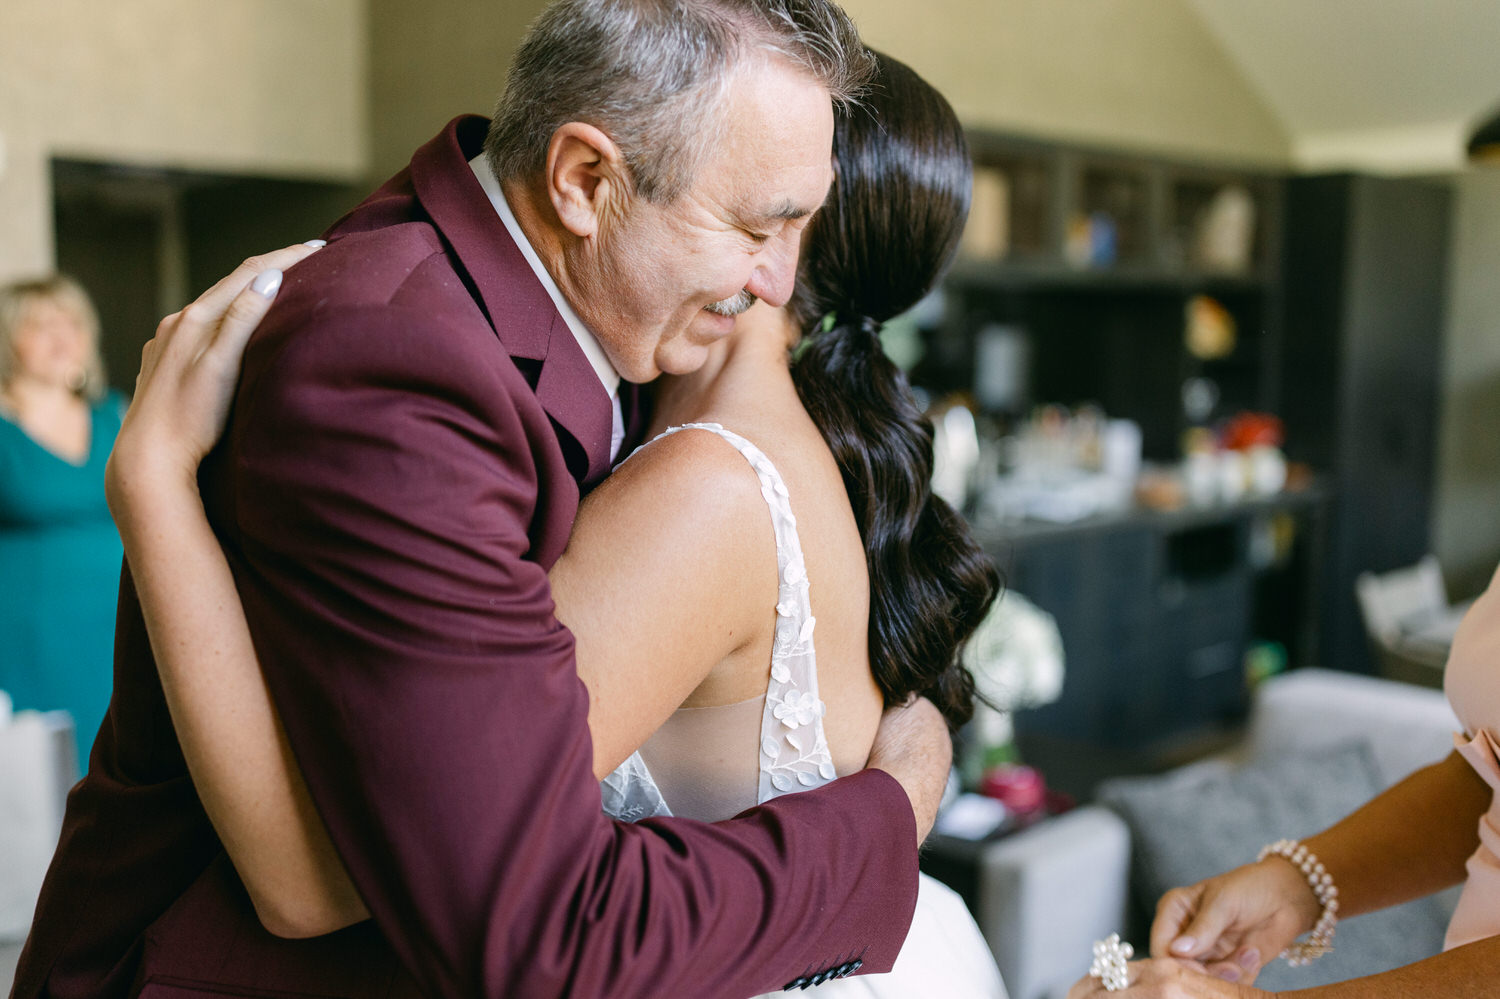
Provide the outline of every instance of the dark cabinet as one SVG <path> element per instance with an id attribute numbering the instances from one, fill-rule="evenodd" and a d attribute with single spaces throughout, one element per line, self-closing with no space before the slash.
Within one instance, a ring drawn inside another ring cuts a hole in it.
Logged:
<path id="1" fill-rule="evenodd" d="M 1052 704 L 1016 714 L 1018 731 L 1097 745 L 1144 747 L 1237 718 L 1245 707 L 1244 655 L 1252 637 L 1254 575 L 1247 552 L 1251 522 L 1269 508 L 1248 506 L 1178 515 L 1142 514 L 1065 529 L 1019 530 L 1007 538 L 992 538 L 988 546 L 1006 574 L 1007 585 L 1054 616 L 1064 639 L 1066 666 L 1063 695 Z"/>
<path id="2" fill-rule="evenodd" d="M 1451 198 L 1447 186 L 1432 182 L 1342 174 L 1290 179 L 1287 189 L 1284 291 L 1284 342 L 1280 381 L 1289 457 L 1309 463 L 1327 476 L 1334 494 L 1325 564 L 1321 662 L 1327 666 L 1369 672 L 1373 667 L 1354 593 L 1355 577 L 1362 571 L 1383 571 L 1414 563 L 1428 550 Z"/>
<path id="3" fill-rule="evenodd" d="M 1006 585 L 1054 616 L 1064 640 L 1066 663 L 1063 695 L 1057 702 L 1025 713 L 1018 723 L 1065 737 L 1108 740 L 1128 737 L 1126 730 L 1135 724 L 1130 708 L 1146 706 L 1133 694 L 1158 685 L 1147 678 L 1154 672 L 1149 631 L 1139 625 L 1151 614 L 1150 566 L 1153 561 L 1153 538 L 1147 529 L 1123 526 L 1117 529 L 1061 533 L 1048 537 L 1023 538 L 991 544 L 991 551 L 1006 575 Z"/>

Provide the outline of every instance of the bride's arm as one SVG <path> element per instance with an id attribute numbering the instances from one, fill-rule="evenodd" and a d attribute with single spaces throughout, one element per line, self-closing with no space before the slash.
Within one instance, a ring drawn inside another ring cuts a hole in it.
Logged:
<path id="1" fill-rule="evenodd" d="M 230 571 L 191 482 L 157 486 L 145 471 L 130 484 L 117 484 L 109 493 L 177 737 L 204 809 L 241 876 L 261 922 L 271 933 L 291 937 L 315 935 L 363 919 L 368 915 L 342 867 L 306 789 L 261 675 Z"/>
<path id="2" fill-rule="evenodd" d="M 119 530 L 178 738 L 204 808 L 239 871 L 264 926 L 283 936 L 303 936 L 334 921 L 341 926 L 366 916 L 313 807 L 265 687 L 229 568 L 197 498 L 197 464 L 221 432 L 245 340 L 264 314 L 279 283 L 280 271 L 314 251 L 299 246 L 250 260 L 182 312 L 165 319 L 145 350 L 136 392 L 110 458 L 105 490 Z"/>
<path id="3" fill-rule="evenodd" d="M 188 309 L 164 321 L 144 355 L 137 393 L 111 459 L 106 482 L 178 738 L 204 806 L 267 929 L 281 936 L 313 936 L 368 918 L 311 802 L 264 682 L 230 569 L 204 515 L 196 485 L 196 466 L 221 433 L 244 342 L 269 305 L 270 297 L 246 286 L 258 269 L 289 265 L 308 251 L 298 248 L 250 261 Z M 568 552 L 552 570 L 559 616 L 577 635 L 580 674 L 589 687 L 596 776 L 601 778 L 640 745 L 717 663 L 747 640 L 775 600 L 774 548 L 754 474 L 735 452 L 703 434 L 681 434 L 641 453 L 595 493 L 580 512 Z"/>

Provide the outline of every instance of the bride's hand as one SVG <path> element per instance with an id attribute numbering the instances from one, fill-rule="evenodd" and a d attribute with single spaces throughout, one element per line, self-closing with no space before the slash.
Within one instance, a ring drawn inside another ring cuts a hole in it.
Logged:
<path id="1" fill-rule="evenodd" d="M 198 464 L 222 435 L 247 340 L 266 313 L 279 288 L 283 271 L 317 250 L 320 240 L 248 259 L 183 310 L 165 318 L 145 346 L 135 391 L 106 470 L 106 495 L 117 520 L 127 512 L 136 493 L 160 483 L 195 485 Z"/>

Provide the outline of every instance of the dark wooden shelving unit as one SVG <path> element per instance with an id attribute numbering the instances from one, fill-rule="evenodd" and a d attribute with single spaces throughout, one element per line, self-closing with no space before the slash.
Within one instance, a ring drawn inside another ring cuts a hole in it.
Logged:
<path id="1" fill-rule="evenodd" d="M 947 318 L 916 381 L 940 393 L 967 388 L 972 378 L 974 334 L 991 322 L 1025 329 L 1033 362 L 1033 401 L 1097 402 L 1112 414 L 1138 420 L 1145 431 L 1147 457 L 1165 460 L 1174 457 L 1184 428 L 1179 388 L 1186 378 L 1198 375 L 1224 380 L 1221 410 L 1274 409 L 1279 400 L 1275 372 L 1280 356 L 1281 229 L 1285 179 L 1278 174 L 973 131 L 969 137 L 976 165 L 976 201 L 970 227 L 999 229 L 966 237 L 966 247 L 981 246 L 985 256 L 961 255 L 946 281 Z M 1242 266 L 1224 270 L 1200 266 L 1193 247 L 1202 234 L 1205 207 L 1229 188 L 1242 192 L 1252 211 L 1250 242 Z M 1196 362 L 1183 347 L 1184 309 L 1196 294 L 1214 297 L 1234 318 L 1239 335 L 1234 354 L 1220 362 Z M 986 196 L 998 187 L 1005 193 L 998 208 Z"/>
<path id="2" fill-rule="evenodd" d="M 1211 421 L 1245 410 L 1276 413 L 1287 422 L 1287 454 L 1314 467 L 1319 485 L 1301 496 L 1166 515 L 1140 513 L 1070 525 L 1027 524 L 987 531 L 982 539 L 1015 588 L 1059 619 L 1068 658 L 1067 686 L 1059 703 L 1016 717 L 1022 738 L 1134 751 L 1178 745 L 1235 717 L 1246 704 L 1242 662 L 1246 647 L 1263 640 L 1284 644 L 1291 664 L 1366 669 L 1353 604 L 1353 576 L 1365 561 L 1415 560 L 1427 546 L 1426 526 L 1447 200 L 1423 182 L 1358 177 L 1310 178 L 975 131 L 970 136 L 977 174 L 974 225 L 999 229 L 966 233 L 967 248 L 946 280 L 944 316 L 912 378 L 936 397 L 975 386 L 976 339 L 991 323 L 1022 330 L 1029 353 L 1028 404 L 1090 402 L 1141 425 L 1147 460 L 1176 461 L 1188 423 L 1181 396 L 1185 380 L 1207 377 L 1219 388 Z M 1237 267 L 1206 267 L 1202 249 L 1206 208 L 1231 190 L 1254 227 Z M 1232 352 L 1210 360 L 1196 356 L 1185 346 L 1186 307 L 1195 295 L 1209 295 L 1232 317 L 1237 333 Z M 1295 521 L 1296 540 L 1290 555 L 1274 566 L 1255 563 L 1252 539 L 1271 517 Z"/>

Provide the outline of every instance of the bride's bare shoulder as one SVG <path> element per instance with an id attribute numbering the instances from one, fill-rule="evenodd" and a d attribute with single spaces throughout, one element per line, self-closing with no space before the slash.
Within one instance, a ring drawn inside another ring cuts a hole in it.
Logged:
<path id="1" fill-rule="evenodd" d="M 715 432 L 697 428 L 683 428 L 649 441 L 623 462 L 589 497 L 590 503 L 602 499 L 615 499 L 627 492 L 662 490 L 673 495 L 704 498 L 716 496 L 727 504 L 759 498 L 759 488 L 755 471 L 743 455 L 725 439 Z"/>
<path id="2" fill-rule="evenodd" d="M 737 450 L 714 432 L 686 429 L 650 442 L 621 464 L 584 502 L 575 525 L 573 538 L 609 536 L 615 546 L 665 546 L 679 550 L 690 550 L 735 564 L 774 561 L 774 538 L 768 528 L 765 504 L 755 470 Z"/>

